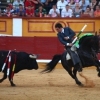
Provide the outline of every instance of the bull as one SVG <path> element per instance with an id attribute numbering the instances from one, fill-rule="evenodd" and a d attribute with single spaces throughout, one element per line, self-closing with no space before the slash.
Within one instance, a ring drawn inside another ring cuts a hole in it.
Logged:
<path id="1" fill-rule="evenodd" d="M 8 78 L 10 82 L 11 86 L 16 86 L 13 81 L 13 77 L 15 73 L 17 73 L 22 70 L 26 69 L 30 70 L 34 69 L 37 70 L 38 69 L 38 65 L 36 59 L 39 55 L 33 54 L 29 54 L 25 52 L 21 52 L 11 51 L 6 51 L 2 50 L 1 52 L 0 50 L 0 72 L 3 72 L 4 73 L 2 78 L 0 79 L 0 83 L 3 82 L 8 76 Z"/>

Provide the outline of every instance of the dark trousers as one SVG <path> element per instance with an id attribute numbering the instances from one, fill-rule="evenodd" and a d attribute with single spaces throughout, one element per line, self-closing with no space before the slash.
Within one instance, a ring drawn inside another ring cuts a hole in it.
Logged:
<path id="1" fill-rule="evenodd" d="M 79 64 L 77 63 L 81 63 L 79 56 L 73 51 L 72 52 L 71 47 L 67 46 L 65 46 L 66 49 L 69 54 L 70 55 L 74 65 Z"/>

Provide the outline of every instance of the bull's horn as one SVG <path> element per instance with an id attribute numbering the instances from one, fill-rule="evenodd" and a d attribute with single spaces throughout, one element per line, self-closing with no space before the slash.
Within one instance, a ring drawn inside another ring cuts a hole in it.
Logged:
<path id="1" fill-rule="evenodd" d="M 37 57 L 37 55 L 33 54 L 35 55 L 29 55 L 30 58 L 32 58 L 36 59 Z"/>

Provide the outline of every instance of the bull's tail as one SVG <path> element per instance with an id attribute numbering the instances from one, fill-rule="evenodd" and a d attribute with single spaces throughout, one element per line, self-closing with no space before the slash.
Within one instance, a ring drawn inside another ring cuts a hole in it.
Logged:
<path id="1" fill-rule="evenodd" d="M 60 59 L 61 61 L 61 55 L 54 55 L 53 59 L 46 65 L 46 68 L 41 72 L 47 72 L 45 73 L 50 72 L 51 72 L 55 67 L 59 61 Z"/>

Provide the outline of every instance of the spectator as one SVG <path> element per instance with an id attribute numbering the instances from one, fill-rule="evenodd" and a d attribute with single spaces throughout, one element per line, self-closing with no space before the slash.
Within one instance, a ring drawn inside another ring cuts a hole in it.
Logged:
<path id="1" fill-rule="evenodd" d="M 75 8 L 75 0 L 70 0 L 69 4 L 68 4 L 72 10 Z"/>
<path id="2" fill-rule="evenodd" d="M 50 17 L 60 17 L 60 13 L 59 8 L 58 10 L 55 4 L 52 6 L 52 9 L 50 9 L 49 14 Z"/>
<path id="3" fill-rule="evenodd" d="M 9 6 L 12 10 L 13 8 L 13 7 L 12 3 L 8 3 Z"/>
<path id="4" fill-rule="evenodd" d="M 45 17 L 47 13 L 46 11 L 47 10 L 43 8 L 41 4 L 38 8 L 39 9 L 36 9 L 35 13 L 36 17 Z"/>
<path id="5" fill-rule="evenodd" d="M 17 8 L 15 14 L 19 16 L 25 16 L 25 10 L 22 5 L 23 4 L 19 4 L 19 8 Z"/>
<path id="6" fill-rule="evenodd" d="M 81 13 L 82 13 L 82 9 L 80 9 L 79 3 L 76 3 L 75 5 L 75 9 L 73 11 L 73 15 L 76 17 L 80 17 Z"/>
<path id="7" fill-rule="evenodd" d="M 72 17 L 73 16 L 73 12 L 72 9 L 70 9 L 69 5 L 66 5 L 66 8 L 62 10 L 61 15 L 61 17 Z"/>
<path id="8" fill-rule="evenodd" d="M 17 0 L 13 2 L 13 6 L 16 10 L 19 6 L 19 3 L 20 5 L 21 3 L 24 8 L 24 4 L 21 0 Z"/>
<path id="9" fill-rule="evenodd" d="M 33 7 L 35 11 L 36 7 L 36 4 L 38 4 L 37 0 L 27 0 L 24 2 L 25 6 L 24 4 L 26 10 L 28 7 L 29 6 Z"/>
<path id="10" fill-rule="evenodd" d="M 100 17 L 100 6 L 98 5 L 97 4 L 96 9 L 94 12 L 94 17 Z"/>
<path id="11" fill-rule="evenodd" d="M 49 4 L 49 0 L 37 0 L 39 3 L 38 7 L 40 5 L 42 5 L 44 9 L 46 9 L 47 14 L 48 13 L 50 9 Z"/>
<path id="12" fill-rule="evenodd" d="M 34 8 L 29 5 L 27 9 L 26 10 L 26 16 L 30 17 L 34 17 L 35 15 Z"/>
<path id="13" fill-rule="evenodd" d="M 86 7 L 90 5 L 90 2 L 87 0 L 81 0 L 79 3 L 80 5 L 81 10 L 82 8 L 82 12 L 86 11 Z"/>
<path id="14" fill-rule="evenodd" d="M 91 9 L 88 5 L 86 9 L 86 11 L 82 14 L 90 15 L 88 16 L 93 17 L 93 10 L 91 10 Z"/>
<path id="15" fill-rule="evenodd" d="M 6 9 L 3 10 L 3 14 L 4 16 L 8 16 L 9 17 L 13 15 L 11 14 L 15 11 L 9 7 L 9 4 L 8 6 L 7 4 Z"/>
<path id="16" fill-rule="evenodd" d="M 68 3 L 68 2 L 64 0 L 61 0 L 57 2 L 57 7 L 60 11 L 61 8 L 61 10 L 65 9 L 65 8 Z"/>
<path id="17" fill-rule="evenodd" d="M 92 0 L 91 1 L 90 6 L 92 10 L 93 8 L 94 12 L 96 10 L 96 6 L 100 3 L 100 1 Z"/>

